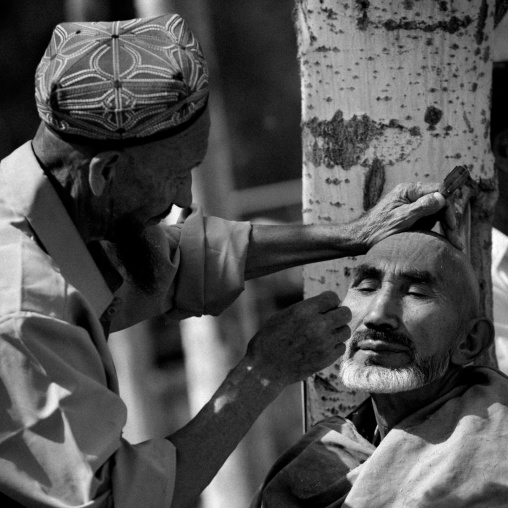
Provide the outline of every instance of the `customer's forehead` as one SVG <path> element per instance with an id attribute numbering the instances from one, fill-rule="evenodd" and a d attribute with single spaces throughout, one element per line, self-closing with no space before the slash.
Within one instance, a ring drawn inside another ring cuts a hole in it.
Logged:
<path id="1" fill-rule="evenodd" d="M 451 268 L 451 257 L 448 246 L 443 242 L 433 237 L 422 235 L 413 234 L 402 236 L 394 236 L 384 240 L 372 248 L 367 254 L 361 264 L 362 268 L 369 267 L 385 273 L 403 274 L 408 273 L 427 273 L 437 277 L 445 277 Z"/>

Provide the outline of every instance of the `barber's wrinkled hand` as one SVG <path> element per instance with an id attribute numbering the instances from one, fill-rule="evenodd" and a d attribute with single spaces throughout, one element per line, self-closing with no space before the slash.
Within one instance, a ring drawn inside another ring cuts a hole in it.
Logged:
<path id="1" fill-rule="evenodd" d="M 352 223 L 353 227 L 358 228 L 358 236 L 369 248 L 376 243 L 390 235 L 408 230 L 414 227 L 416 222 L 428 217 L 431 221 L 425 220 L 425 228 L 431 229 L 438 219 L 445 235 L 451 243 L 460 249 L 464 248 L 460 239 L 457 226 L 457 221 L 452 206 L 438 191 L 440 185 L 436 183 L 410 183 L 408 184 L 399 184 L 375 206 L 360 218 Z"/>
<path id="2" fill-rule="evenodd" d="M 304 379 L 330 365 L 345 352 L 344 342 L 350 337 L 350 330 L 347 324 L 351 319 L 351 311 L 346 307 L 338 307 L 340 300 L 334 292 L 326 291 L 317 296 L 307 299 L 273 315 L 258 332 L 249 343 L 246 358 L 260 377 L 268 382 L 274 382 L 284 386 Z"/>

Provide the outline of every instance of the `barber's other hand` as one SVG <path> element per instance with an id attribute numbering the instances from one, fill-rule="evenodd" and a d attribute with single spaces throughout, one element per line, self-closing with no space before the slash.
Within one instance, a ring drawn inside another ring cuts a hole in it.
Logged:
<path id="1" fill-rule="evenodd" d="M 256 334 L 249 343 L 245 359 L 263 383 L 276 383 L 280 388 L 299 381 L 330 365 L 344 353 L 345 347 L 343 343 L 350 337 L 350 330 L 347 324 L 351 319 L 351 311 L 346 307 L 338 307 L 340 302 L 338 297 L 333 291 L 326 291 L 317 296 L 307 299 L 273 315 Z"/>
<path id="2" fill-rule="evenodd" d="M 438 219 L 448 240 L 460 249 L 464 249 L 459 236 L 456 218 L 451 205 L 438 191 L 439 183 L 410 183 L 408 184 L 399 184 L 375 206 L 351 225 L 358 229 L 358 237 L 365 243 L 367 250 L 376 243 L 390 235 L 408 230 L 414 227 L 415 223 L 423 218 L 427 218 L 424 228 L 431 229 Z"/>

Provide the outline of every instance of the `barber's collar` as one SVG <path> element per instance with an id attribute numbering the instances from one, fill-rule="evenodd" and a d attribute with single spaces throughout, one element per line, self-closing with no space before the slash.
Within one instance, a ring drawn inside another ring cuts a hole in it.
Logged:
<path id="1" fill-rule="evenodd" d="M 99 318 L 114 298 L 112 293 L 118 286 L 118 279 L 111 284 L 117 287 L 110 288 L 94 259 L 91 254 L 52 185 L 39 164 L 32 149 L 31 142 L 27 142 L 1 162 L 5 177 L 4 184 L 7 188 L 7 199 L 12 210 L 26 218 L 47 252 L 56 264 L 67 281 L 82 293 L 92 306 Z M 100 267 L 111 274 L 110 269 Z"/>

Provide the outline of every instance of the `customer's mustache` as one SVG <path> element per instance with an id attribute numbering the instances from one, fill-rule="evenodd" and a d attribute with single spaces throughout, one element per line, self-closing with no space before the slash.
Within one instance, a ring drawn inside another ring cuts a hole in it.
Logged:
<path id="1" fill-rule="evenodd" d="M 415 352 L 414 344 L 408 336 L 400 332 L 390 331 L 384 331 L 369 329 L 355 332 L 352 336 L 351 342 L 351 346 L 354 347 L 364 340 L 373 340 L 402 345 L 408 348 L 411 352 Z"/>

